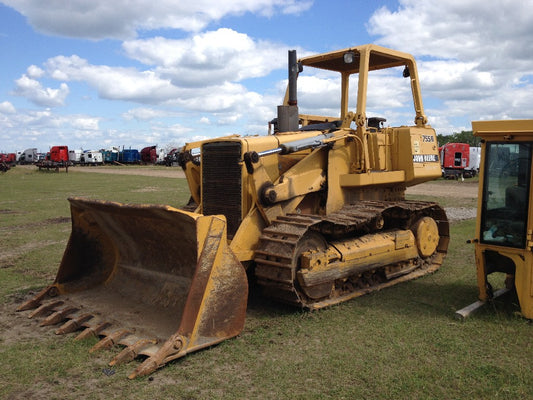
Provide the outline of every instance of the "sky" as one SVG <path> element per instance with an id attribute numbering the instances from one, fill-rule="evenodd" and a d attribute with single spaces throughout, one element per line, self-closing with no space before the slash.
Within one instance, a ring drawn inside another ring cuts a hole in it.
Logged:
<path id="1" fill-rule="evenodd" d="M 60 0 L 44 3 L 40 0 L 0 0 L 0 152 L 13 152 L 33 147 L 44 153 L 53 145 L 66 145 L 74 149 L 100 149 L 114 146 L 139 149 L 152 144 L 164 148 L 180 146 L 187 142 L 234 134 L 244 135 L 267 134 L 269 121 L 276 116 L 276 106 L 282 103 L 287 77 L 287 50 L 296 49 L 299 57 L 372 43 L 413 54 L 417 61 L 424 105 L 429 124 L 444 135 L 471 129 L 471 120 L 532 118 L 533 90 L 533 0 L 175 0 Z M 298 80 L 300 113 L 339 116 L 340 87 L 336 76 L 304 70 Z M 378 75 L 369 87 L 367 115 L 385 117 L 389 126 L 412 124 L 414 114 L 408 90 L 401 88 L 387 92 L 390 75 Z"/>

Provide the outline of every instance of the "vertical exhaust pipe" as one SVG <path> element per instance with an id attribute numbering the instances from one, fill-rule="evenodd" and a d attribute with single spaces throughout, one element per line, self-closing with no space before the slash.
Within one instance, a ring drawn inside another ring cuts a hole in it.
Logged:
<path id="1" fill-rule="evenodd" d="M 288 55 L 288 105 L 282 105 L 278 106 L 278 114 L 277 123 L 279 132 L 284 132 L 297 131 L 299 128 L 299 115 L 297 103 L 297 79 L 299 71 L 297 60 L 296 50 L 289 50 Z"/>
<path id="2" fill-rule="evenodd" d="M 289 92 L 288 105 L 293 106 L 297 106 L 297 86 L 298 68 L 296 50 L 288 50 L 288 86 Z"/>

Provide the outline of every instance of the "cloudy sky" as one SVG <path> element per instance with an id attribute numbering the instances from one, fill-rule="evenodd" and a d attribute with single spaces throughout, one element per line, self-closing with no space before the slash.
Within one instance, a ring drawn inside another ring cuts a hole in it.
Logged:
<path id="1" fill-rule="evenodd" d="M 266 134 L 268 121 L 275 117 L 276 107 L 282 101 L 287 77 L 287 50 L 294 49 L 302 56 L 369 43 L 374 43 L 413 54 L 417 59 L 426 113 L 430 123 L 442 135 L 470 129 L 470 121 L 481 119 L 532 118 L 533 90 L 533 0 L 194 0 L 61 0 L 44 3 L 40 0 L 0 0 L 0 47 L 2 63 L 0 78 L 0 152 L 11 152 L 35 146 L 44 153 L 53 145 L 67 145 L 71 148 L 98 149 L 113 146 L 138 148 L 155 144 L 164 147 L 204 138 L 233 134 Z M 326 74 L 304 73 L 299 78 L 300 112 L 312 114 L 338 115 L 339 93 L 337 80 Z M 411 123 L 411 116 L 405 121 L 404 105 L 410 101 L 403 91 L 386 95 L 380 90 L 388 85 L 387 76 L 381 76 L 369 93 L 369 113 L 385 117 L 390 125 Z"/>

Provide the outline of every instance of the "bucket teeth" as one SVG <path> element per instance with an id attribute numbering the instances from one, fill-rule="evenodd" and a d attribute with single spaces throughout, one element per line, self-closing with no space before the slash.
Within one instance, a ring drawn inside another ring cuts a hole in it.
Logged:
<path id="1" fill-rule="evenodd" d="M 127 377 L 130 379 L 134 379 L 140 377 L 149 375 L 155 371 L 159 368 L 160 364 L 151 357 L 145 360 L 142 364 L 135 369 L 136 370 Z"/>
<path id="2" fill-rule="evenodd" d="M 123 349 L 109 364 L 111 366 L 132 361 L 137 357 L 139 353 L 144 347 L 152 345 L 157 344 L 157 339 L 140 339 L 133 344 Z"/>
<path id="3" fill-rule="evenodd" d="M 44 320 L 40 323 L 40 326 L 46 326 L 55 325 L 63 321 L 68 318 L 68 315 L 73 313 L 79 310 L 78 308 L 70 306 L 67 307 L 61 310 L 57 311 L 50 315 Z"/>
<path id="4" fill-rule="evenodd" d="M 159 349 L 156 353 L 145 360 L 137 367 L 133 373 L 129 375 L 129 379 L 131 379 L 148 375 L 152 373 L 161 366 L 165 364 L 170 359 L 175 358 L 176 355 L 181 352 L 186 342 L 185 338 L 178 334 L 175 334 L 170 337 Z"/>
<path id="5" fill-rule="evenodd" d="M 104 338 L 94 345 L 89 351 L 91 353 L 102 349 L 106 349 L 110 348 L 116 344 L 124 336 L 132 334 L 132 330 L 122 329 L 114 332 Z"/>
<path id="6" fill-rule="evenodd" d="M 57 307 L 62 305 L 65 303 L 62 301 L 55 301 L 50 303 L 44 304 L 40 306 L 28 315 L 28 318 L 33 318 L 42 316 L 51 312 Z"/>
<path id="7" fill-rule="evenodd" d="M 88 327 L 79 334 L 76 336 L 75 340 L 81 340 L 86 339 L 92 337 L 98 337 L 101 331 L 107 328 L 111 325 L 109 322 L 103 322 L 94 327 Z"/>
<path id="8" fill-rule="evenodd" d="M 17 308 L 17 311 L 24 311 L 37 308 L 40 304 L 40 299 L 34 298 L 27 301 L 21 305 Z"/>
<path id="9" fill-rule="evenodd" d="M 24 311 L 36 308 L 41 305 L 43 299 L 47 296 L 53 296 L 57 295 L 57 290 L 53 285 L 45 288 L 32 298 L 21 305 L 17 309 L 17 311 Z"/>
<path id="10" fill-rule="evenodd" d="M 55 334 L 59 335 L 74 332 L 81 328 L 83 323 L 95 317 L 91 314 L 84 314 L 72 319 L 68 321 L 55 331 Z"/>

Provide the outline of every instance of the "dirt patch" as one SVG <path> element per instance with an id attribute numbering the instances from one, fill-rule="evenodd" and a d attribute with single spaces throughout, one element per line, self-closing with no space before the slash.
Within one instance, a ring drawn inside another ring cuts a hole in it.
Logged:
<path id="1" fill-rule="evenodd" d="M 443 197 L 476 199 L 478 195 L 478 181 L 439 181 L 437 182 L 427 182 L 422 184 L 407 188 L 406 193 L 412 195 L 428 195 L 438 197 Z"/>
<path id="2" fill-rule="evenodd" d="M 4 304 L 0 304 L 0 314 L 3 316 L 0 319 L 0 343 L 3 345 L 10 345 L 16 343 L 29 343 L 38 340 L 42 340 L 43 336 L 46 336 L 50 338 L 55 337 L 53 330 L 47 329 L 37 329 L 38 327 L 35 320 L 28 318 L 28 312 L 17 312 L 16 309 L 22 302 L 25 297 L 19 295 L 12 297 L 11 301 Z"/>
<path id="3" fill-rule="evenodd" d="M 441 181 L 437 182 L 429 182 L 407 188 L 407 194 L 420 195 L 430 195 L 440 197 L 473 198 L 477 197 L 478 186 L 477 182 L 467 181 Z M 179 167 L 170 167 L 166 168 L 147 166 L 115 167 L 111 166 L 106 166 L 84 167 L 78 166 L 71 168 L 71 171 L 77 172 L 128 175 L 135 175 L 161 177 L 176 178 L 186 178 L 183 170 Z"/>
<path id="4" fill-rule="evenodd" d="M 157 177 L 178 178 L 185 178 L 185 175 L 183 171 L 180 167 L 170 167 L 166 168 L 147 166 L 116 167 L 110 166 L 101 166 L 87 167 L 77 166 L 71 168 L 69 171 L 76 172 L 110 174 L 127 175 L 136 175 Z"/>
<path id="5" fill-rule="evenodd" d="M 51 224 L 58 224 L 70 222 L 71 218 L 69 217 L 58 217 L 54 218 L 51 218 L 44 221 L 45 225 L 46 223 Z"/>
<path id="6" fill-rule="evenodd" d="M 478 194 L 478 181 L 438 181 L 424 183 L 413 187 L 409 187 L 406 192 L 408 195 L 421 196 L 430 196 L 446 198 L 451 198 L 463 200 L 473 200 L 477 198 Z M 476 218 L 477 214 L 477 210 L 475 206 L 465 207 L 457 207 L 445 207 L 446 214 L 450 222 L 459 221 Z M 468 202 L 474 204 L 476 202 Z M 462 203 L 463 201 L 458 202 Z"/>
<path id="7" fill-rule="evenodd" d="M 12 267 L 17 259 L 30 251 L 42 248 L 60 243 L 61 242 L 55 241 L 41 241 L 39 242 L 30 242 L 26 244 L 16 247 L 8 249 L 3 249 L 0 253 L 0 269 Z"/>
<path id="8" fill-rule="evenodd" d="M 445 207 L 445 209 L 449 222 L 459 221 L 476 218 L 477 214 L 477 208 L 457 207 Z"/>
<path id="9" fill-rule="evenodd" d="M 429 182 L 407 188 L 407 194 L 418 195 L 429 195 L 439 197 L 470 198 L 476 198 L 478 194 L 478 185 L 477 181 L 440 181 L 436 182 Z M 79 166 L 71 168 L 71 171 L 77 172 L 110 174 L 129 175 L 134 175 L 175 178 L 186 178 L 183 170 L 179 167 L 170 167 L 164 168 L 160 167 L 146 166 L 117 167 L 109 166 L 102 166 L 86 167 Z"/>
<path id="10" fill-rule="evenodd" d="M 132 190 L 132 192 L 144 193 L 147 192 L 154 192 L 160 189 L 153 187 L 148 186 L 140 189 Z"/>
<path id="11" fill-rule="evenodd" d="M 27 223 L 14 226 L 2 227 L 0 225 L 0 235 L 13 231 L 18 230 L 27 230 L 34 229 L 48 225 L 53 224 L 58 224 L 67 223 L 71 221 L 71 217 L 56 217 L 37 222 Z"/>
<path id="12" fill-rule="evenodd" d="M 407 188 L 406 194 L 411 195 L 426 195 L 438 197 L 448 197 L 460 199 L 475 199 L 478 195 L 478 181 L 432 181 Z M 149 166 L 132 166 L 124 167 L 102 166 L 96 166 L 94 167 L 76 167 L 72 169 L 73 171 L 89 173 L 117 174 L 122 175 L 135 175 L 161 177 L 176 178 L 186 178 L 182 169 L 178 167 L 171 167 L 165 168 Z M 446 212 L 450 221 L 458 221 L 468 219 L 476 218 L 476 209 L 464 207 L 447 207 Z M 146 188 L 135 190 L 141 192 L 149 192 L 153 190 L 150 186 Z"/>

